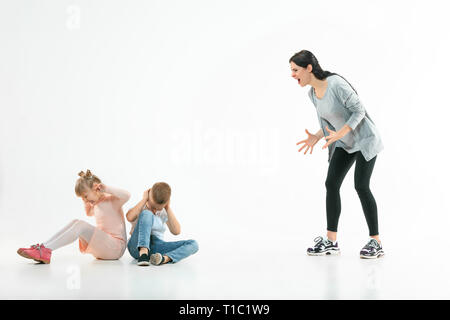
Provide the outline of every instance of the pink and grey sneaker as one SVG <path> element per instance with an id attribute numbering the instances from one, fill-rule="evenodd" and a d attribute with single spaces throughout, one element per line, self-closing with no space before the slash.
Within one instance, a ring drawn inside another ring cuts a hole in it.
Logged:
<path id="1" fill-rule="evenodd" d="M 48 248 L 45 247 L 44 244 L 35 244 L 37 245 L 33 245 L 29 248 L 19 248 L 17 252 L 17 253 L 23 257 L 30 259 L 34 259 L 35 261 L 43 263 L 48 264 L 50 263 L 52 250 Z"/>
<path id="2" fill-rule="evenodd" d="M 31 249 L 31 247 L 27 248 L 19 248 L 17 251 L 18 254 L 21 255 L 21 252 L 28 249 Z M 38 243 L 35 245 L 39 246 L 39 243 Z"/>

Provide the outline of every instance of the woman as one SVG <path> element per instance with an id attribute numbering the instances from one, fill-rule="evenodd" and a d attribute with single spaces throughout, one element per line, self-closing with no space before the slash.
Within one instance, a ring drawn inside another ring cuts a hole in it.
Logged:
<path id="1" fill-rule="evenodd" d="M 377 155 L 383 148 L 383 144 L 375 126 L 358 97 L 356 90 L 341 76 L 327 71 L 323 71 L 314 55 L 306 50 L 302 50 L 290 58 L 292 77 L 297 80 L 301 88 L 310 84 L 309 96 L 316 109 L 321 128 L 315 135 L 306 130 L 307 138 L 296 144 L 303 144 L 299 151 L 305 148 L 304 155 L 310 150 L 311 155 L 314 145 L 324 136 L 327 142 L 322 149 L 328 147 L 329 153 L 328 160 L 329 164 L 326 182 L 327 239 L 320 236 L 314 239 L 315 244 L 306 250 L 308 255 L 327 255 L 340 253 L 337 241 L 337 228 L 341 207 L 339 190 L 344 178 L 351 166 L 355 163 L 355 188 L 360 199 L 369 230 L 369 240 L 360 252 L 360 258 L 377 258 L 384 255 L 378 231 L 377 206 L 369 186 Z"/>

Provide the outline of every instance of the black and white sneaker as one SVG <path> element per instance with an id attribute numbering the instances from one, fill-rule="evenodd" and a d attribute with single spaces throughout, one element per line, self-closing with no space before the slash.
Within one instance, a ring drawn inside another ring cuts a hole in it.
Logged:
<path id="1" fill-rule="evenodd" d="M 339 249 L 337 241 L 333 243 L 333 242 L 320 236 L 314 239 L 315 243 L 314 246 L 307 249 L 307 254 L 310 255 L 314 256 L 329 255 L 335 255 L 340 253 L 340 249 Z"/>
<path id="2" fill-rule="evenodd" d="M 139 266 L 149 266 L 150 264 L 150 259 L 149 255 L 144 253 L 145 254 L 140 255 L 138 259 L 137 264 Z"/>
<path id="3" fill-rule="evenodd" d="M 384 252 L 381 245 L 376 239 L 372 238 L 370 238 L 370 239 L 366 245 L 364 246 L 360 252 L 360 258 L 370 259 L 377 258 L 378 258 L 384 255 Z"/>

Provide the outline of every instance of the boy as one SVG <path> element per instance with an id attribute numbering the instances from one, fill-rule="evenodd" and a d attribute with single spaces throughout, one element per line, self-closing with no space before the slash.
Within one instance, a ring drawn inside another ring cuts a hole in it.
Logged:
<path id="1" fill-rule="evenodd" d="M 170 206 L 171 187 L 165 182 L 157 182 L 149 189 L 144 192 L 142 200 L 126 213 L 126 217 L 128 221 L 132 223 L 131 236 L 128 242 L 128 250 L 133 258 L 138 259 L 137 264 L 140 266 L 148 266 L 150 263 L 154 265 L 160 265 L 168 263 L 175 263 L 193 254 L 198 251 L 198 243 L 194 240 L 186 240 L 170 242 L 163 241 L 163 236 L 166 229 L 165 225 L 166 223 L 171 233 L 175 235 L 180 234 L 180 225 L 175 216 Z"/>

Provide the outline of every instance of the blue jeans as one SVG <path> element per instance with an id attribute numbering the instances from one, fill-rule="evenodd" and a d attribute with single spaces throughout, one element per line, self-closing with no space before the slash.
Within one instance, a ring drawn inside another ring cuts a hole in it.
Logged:
<path id="1" fill-rule="evenodd" d="M 136 259 L 139 257 L 139 247 L 144 247 L 148 248 L 150 254 L 159 253 L 167 256 L 171 258 L 171 263 L 175 263 L 193 254 L 198 251 L 198 243 L 194 240 L 187 240 L 167 242 L 151 234 L 151 229 L 155 218 L 153 213 L 149 210 L 145 210 L 140 213 L 134 230 L 128 242 L 128 250 L 131 256 Z"/>

